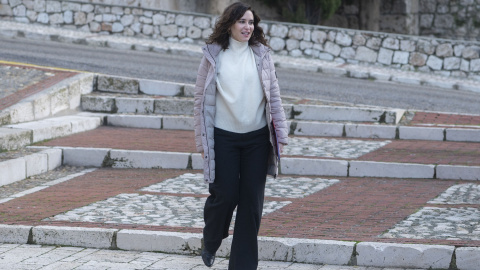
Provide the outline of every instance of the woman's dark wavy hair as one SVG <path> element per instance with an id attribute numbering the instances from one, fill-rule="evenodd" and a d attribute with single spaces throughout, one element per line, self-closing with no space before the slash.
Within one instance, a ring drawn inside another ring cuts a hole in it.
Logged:
<path id="1" fill-rule="evenodd" d="M 223 51 L 227 49 L 229 45 L 230 29 L 245 13 L 248 9 L 252 12 L 254 19 L 254 30 L 251 37 L 248 42 L 250 46 L 260 43 L 266 46 L 268 46 L 263 29 L 258 25 L 261 20 L 259 16 L 251 9 L 251 6 L 241 2 L 235 2 L 226 8 L 215 24 L 213 32 L 209 37 L 206 42 L 208 44 L 217 43 L 222 46 Z"/>

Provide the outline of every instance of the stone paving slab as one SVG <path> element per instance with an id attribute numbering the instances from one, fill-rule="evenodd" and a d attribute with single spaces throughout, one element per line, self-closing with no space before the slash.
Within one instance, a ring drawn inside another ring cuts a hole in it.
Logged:
<path id="1" fill-rule="evenodd" d="M 174 269 L 191 270 L 202 270 L 210 269 L 215 270 L 226 269 L 228 266 L 228 260 L 221 258 L 217 258 L 213 268 L 208 268 L 204 266 L 199 256 L 170 254 L 136 251 L 103 250 L 88 248 L 66 247 L 58 247 L 35 245 L 5 244 L 0 244 L 0 269 L 10 270 L 43 269 L 48 270 L 69 269 L 94 269 L 98 270 L 109 269 L 125 269 L 168 270 Z M 291 270 L 367 270 L 367 267 L 326 265 L 321 265 L 285 262 L 260 261 L 258 270 L 280 269 Z M 377 268 L 369 267 L 368 270 L 405 270 L 401 268 Z"/>
<path id="2" fill-rule="evenodd" d="M 478 184 L 466 182 L 469 188 L 458 189 L 458 181 L 438 180 L 399 180 L 371 178 L 324 178 L 282 176 L 277 180 L 269 179 L 267 183 L 265 211 L 260 235 L 266 249 L 261 252 L 262 258 L 276 258 L 268 252 L 287 252 L 289 246 L 296 248 L 292 260 L 297 262 L 345 264 L 345 261 L 329 261 L 316 256 L 307 258 L 308 250 L 315 242 L 308 244 L 311 239 L 319 244 L 326 239 L 338 241 L 359 241 L 373 247 L 381 244 L 389 248 L 396 247 L 390 243 L 404 244 L 405 254 L 398 247 L 395 258 L 407 258 L 411 249 L 422 260 L 404 264 L 393 259 L 378 263 L 378 251 L 373 252 L 368 249 L 362 253 L 357 246 L 357 262 L 359 266 L 404 267 L 428 268 L 428 265 L 444 269 L 443 264 L 451 262 L 439 262 L 435 256 L 445 258 L 439 251 L 426 251 L 434 245 L 440 245 L 444 251 L 455 246 L 480 247 L 480 240 L 477 235 L 480 230 L 480 224 L 470 222 L 480 219 L 478 209 L 470 207 L 458 207 L 458 201 L 453 201 L 447 196 L 443 201 L 452 201 L 448 206 L 441 207 L 438 200 L 453 192 L 457 197 L 476 198 L 480 195 Z M 129 230 L 133 233 L 164 231 L 201 234 L 201 222 L 196 225 L 191 222 L 196 214 L 201 221 L 201 209 L 207 192 L 199 171 L 170 170 L 98 169 L 82 173 L 50 185 L 46 188 L 19 197 L 9 195 L 15 199 L 0 203 L 1 223 L 26 229 L 34 225 L 32 240 L 37 243 L 88 246 L 101 244 L 87 239 L 98 234 L 105 234 L 106 240 L 102 247 L 119 240 L 112 237 L 112 233 Z M 350 256 L 338 256 L 333 242 L 327 242 L 323 253 L 334 252 L 336 259 L 345 258 L 349 261 Z M 459 264 L 470 265 L 470 258 L 480 251 L 474 248 L 468 251 L 471 256 L 464 257 Z M 83 219 L 62 219 L 63 216 L 74 217 L 76 213 L 83 213 Z M 180 208 L 183 214 L 168 215 L 169 211 Z M 13 232 L 13 227 L 0 227 L 0 232 Z M 155 208 L 156 204 L 164 204 L 164 209 Z M 391 257 L 387 248 L 382 256 Z M 272 207 L 272 203 L 284 204 L 280 207 Z M 119 220 L 114 220 L 109 212 L 118 216 Z M 410 232 L 402 234 L 402 228 L 408 228 Z M 161 218 L 178 222 L 162 222 Z M 408 226 L 409 219 L 418 220 Z M 450 227 L 459 228 L 445 233 Z M 128 201 L 133 198 L 141 199 L 136 202 Z M 51 204 L 57 205 L 53 210 Z M 185 204 L 189 199 L 193 202 Z"/>

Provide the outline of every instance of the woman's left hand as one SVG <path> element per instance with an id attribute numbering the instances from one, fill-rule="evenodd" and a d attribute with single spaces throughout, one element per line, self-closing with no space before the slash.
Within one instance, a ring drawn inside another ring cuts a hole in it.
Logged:
<path id="1" fill-rule="evenodd" d="M 283 149 L 284 145 L 281 143 L 279 143 L 279 148 L 280 154 L 283 154 Z"/>

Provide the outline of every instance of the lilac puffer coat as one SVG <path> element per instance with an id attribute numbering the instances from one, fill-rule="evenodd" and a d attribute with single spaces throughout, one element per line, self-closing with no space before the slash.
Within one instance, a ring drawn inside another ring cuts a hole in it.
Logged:
<path id="1" fill-rule="evenodd" d="M 202 152 L 204 156 L 204 178 L 207 183 L 213 183 L 215 179 L 214 127 L 216 108 L 216 64 L 221 48 L 219 44 L 208 44 L 202 48 L 204 55 L 201 61 L 198 71 L 195 88 L 194 115 L 195 137 L 197 151 Z M 281 103 L 280 93 L 278 83 L 276 76 L 274 64 L 270 54 L 270 48 L 261 44 L 251 46 L 254 56 L 266 100 L 266 118 L 270 132 L 270 141 L 272 144 L 268 162 L 268 174 L 275 177 L 278 173 L 278 154 L 275 145 L 275 141 L 274 126 L 278 143 L 286 145 L 288 142 L 288 130 L 284 110 Z"/>

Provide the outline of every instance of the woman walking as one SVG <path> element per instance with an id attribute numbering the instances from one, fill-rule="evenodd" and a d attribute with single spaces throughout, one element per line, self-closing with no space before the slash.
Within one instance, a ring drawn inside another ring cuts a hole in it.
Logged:
<path id="1" fill-rule="evenodd" d="M 203 48 L 204 55 L 201 61 L 196 79 L 194 113 L 196 146 L 198 151 L 202 152 L 204 160 L 204 177 L 209 186 L 209 194 L 204 209 L 205 226 L 203 231 L 204 245 L 201 258 L 208 267 L 213 265 L 216 253 L 223 239 L 228 237 L 230 224 L 235 207 L 237 211 L 228 270 L 244 270 L 257 269 L 258 261 L 258 253 L 257 238 L 263 209 L 266 174 L 277 176 L 279 156 L 283 146 L 287 144 L 288 132 L 274 66 L 263 30 L 258 24 L 260 19 L 248 5 L 238 2 L 227 7 L 216 23 L 213 32 Z"/>

